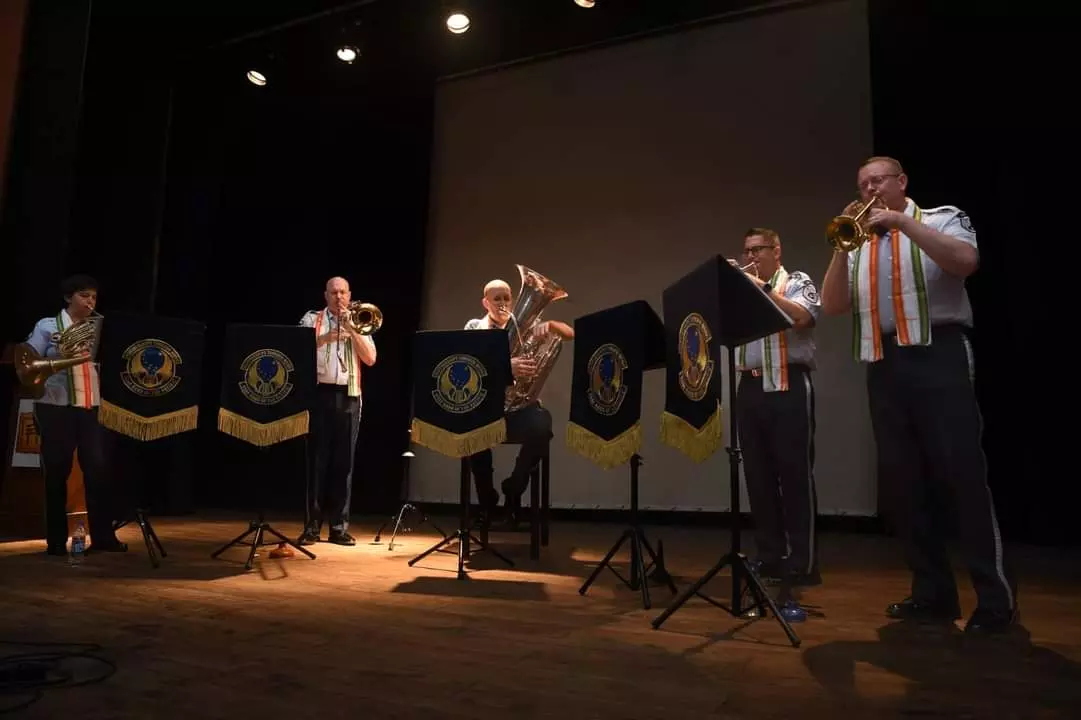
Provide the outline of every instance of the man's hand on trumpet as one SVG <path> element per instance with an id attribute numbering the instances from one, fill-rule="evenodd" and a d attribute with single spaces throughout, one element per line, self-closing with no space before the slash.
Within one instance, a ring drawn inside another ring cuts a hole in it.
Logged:
<path id="1" fill-rule="evenodd" d="M 900 229 L 904 231 L 906 222 L 910 217 L 904 213 L 875 206 L 868 212 L 867 221 L 868 226 L 873 228 Z"/>

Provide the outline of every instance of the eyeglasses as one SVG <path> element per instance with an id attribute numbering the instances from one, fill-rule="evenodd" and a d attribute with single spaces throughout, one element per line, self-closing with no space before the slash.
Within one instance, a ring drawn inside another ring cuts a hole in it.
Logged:
<path id="1" fill-rule="evenodd" d="M 889 174 L 871 176 L 861 183 L 858 183 L 858 189 L 862 189 L 870 187 L 876 187 L 880 185 L 888 178 L 895 177 L 899 177 L 899 173 L 895 173 Z"/>
<path id="2" fill-rule="evenodd" d="M 749 247 L 744 248 L 742 252 L 744 256 L 750 256 L 759 254 L 761 251 L 773 248 L 777 246 L 769 245 L 762 245 Z"/>

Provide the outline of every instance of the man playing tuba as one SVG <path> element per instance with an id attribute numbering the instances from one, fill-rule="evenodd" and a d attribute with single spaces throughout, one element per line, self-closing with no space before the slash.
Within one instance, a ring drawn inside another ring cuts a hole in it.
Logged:
<path id="1" fill-rule="evenodd" d="M 512 528 L 516 523 L 521 509 L 521 497 L 528 486 L 530 473 L 542 456 L 553 434 L 551 413 L 536 400 L 506 413 L 506 442 L 521 444 L 511 475 L 502 481 L 501 487 L 505 498 L 506 524 Z M 469 320 L 465 326 L 466 330 L 506 329 L 514 332 L 531 333 L 537 340 L 554 334 L 566 340 L 574 338 L 574 330 L 565 323 L 554 321 L 537 322 L 532 328 L 518 328 L 516 319 L 512 324 L 512 292 L 508 283 L 498 278 L 487 283 L 483 290 L 482 305 L 486 311 L 486 316 Z M 481 510 L 480 523 L 490 523 L 497 508 L 499 497 L 494 488 L 493 456 L 491 450 L 485 450 L 470 456 L 469 461 Z M 535 359 L 519 355 L 511 358 L 512 373 L 516 380 L 534 378 L 539 370 Z"/>
<path id="2" fill-rule="evenodd" d="M 86 342 L 71 351 L 87 357 L 87 361 L 67 367 L 52 374 L 44 381 L 43 394 L 34 401 L 34 420 L 41 438 L 41 455 L 45 481 L 45 505 L 47 554 L 65 556 L 68 535 L 66 507 L 67 485 L 76 450 L 83 474 L 89 530 L 93 551 L 123 552 L 128 547 L 117 539 L 113 530 L 112 499 L 104 469 L 104 439 L 98 416 L 100 396 L 98 367 L 90 358 Z M 87 275 L 75 275 L 64 280 L 61 288 L 66 307 L 57 314 L 38 321 L 26 342 L 44 360 L 54 360 L 62 356 L 73 327 L 77 333 L 93 320 L 99 284 Z"/>

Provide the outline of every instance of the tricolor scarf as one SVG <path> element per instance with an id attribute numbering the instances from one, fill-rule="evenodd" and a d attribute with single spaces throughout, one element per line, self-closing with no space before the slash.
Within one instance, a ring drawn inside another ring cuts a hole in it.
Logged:
<path id="1" fill-rule="evenodd" d="M 759 351 L 762 361 L 763 392 L 785 391 L 789 389 L 787 346 L 784 331 L 760 339 L 753 342 L 759 346 Z M 768 283 L 779 295 L 784 296 L 789 277 L 785 268 L 781 265 L 771 278 Z M 745 368 L 747 344 L 741 347 L 740 366 Z"/>
<path id="2" fill-rule="evenodd" d="M 341 341 L 344 349 L 347 372 L 347 379 L 348 397 L 359 397 L 361 387 L 359 370 L 356 361 L 356 356 L 351 339 L 347 336 Z M 322 329 L 325 317 L 329 325 L 331 316 L 328 308 L 317 314 L 315 321 L 315 333 L 317 338 L 322 335 Z M 331 361 L 330 356 L 331 342 L 325 345 L 326 361 L 329 365 Z"/>
<path id="3" fill-rule="evenodd" d="M 901 346 L 925 346 L 931 344 L 931 334 L 922 250 L 898 229 L 891 229 L 890 236 L 892 286 L 890 290 L 895 318 L 897 343 Z M 857 361 L 874 362 L 883 358 L 879 305 L 880 283 L 879 253 L 880 249 L 879 235 L 873 234 L 869 242 L 855 250 L 851 288 L 854 323 L 854 353 Z M 921 223 L 922 212 L 911 199 L 907 199 L 905 213 Z"/>
<path id="4" fill-rule="evenodd" d="M 67 380 L 67 394 L 68 402 L 71 406 L 89 409 L 95 407 L 99 404 L 99 395 L 97 369 L 92 362 L 86 362 L 64 370 Z M 65 311 L 61 311 L 56 318 L 58 336 L 75 323 L 65 324 L 64 319 L 67 314 Z"/>

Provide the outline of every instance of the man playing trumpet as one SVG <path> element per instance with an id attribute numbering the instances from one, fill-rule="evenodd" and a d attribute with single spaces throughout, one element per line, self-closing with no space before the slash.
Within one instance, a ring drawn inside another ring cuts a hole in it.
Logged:
<path id="1" fill-rule="evenodd" d="M 329 525 L 329 542 L 349 546 L 356 545 L 355 538 L 348 532 L 354 459 L 362 408 L 361 367 L 375 365 L 377 354 L 374 341 L 370 335 L 360 335 L 343 317 L 352 301 L 348 282 L 343 277 L 334 277 L 327 281 L 324 294 L 327 305 L 323 310 L 307 312 L 300 321 L 301 326 L 314 328 L 316 338 L 317 389 L 311 414 L 310 434 L 314 445 L 308 474 L 305 528 L 297 544 L 308 545 L 318 542 L 324 519 Z"/>
<path id="2" fill-rule="evenodd" d="M 859 168 L 857 178 L 860 199 L 874 205 L 866 213 L 866 242 L 853 249 L 836 247 L 823 283 L 822 304 L 827 315 L 852 314 L 856 322 L 855 354 L 858 361 L 867 363 L 867 388 L 882 490 L 889 503 L 912 575 L 911 596 L 886 608 L 888 617 L 950 623 L 961 617 L 958 592 L 943 538 L 942 511 L 954 500 L 959 514 L 960 538 L 979 601 L 965 628 L 967 632 L 1004 630 L 1013 622 L 1016 610 L 1015 584 L 1004 566 L 1002 544 L 981 444 L 982 422 L 974 390 L 973 354 L 967 333 L 974 323 L 964 280 L 977 270 L 979 259 L 975 230 L 967 214 L 955 207 L 919 208 L 906 194 L 908 179 L 897 159 L 872 156 Z"/>
<path id="3" fill-rule="evenodd" d="M 505 417 L 507 442 L 521 444 L 511 475 L 502 481 L 501 488 L 504 493 L 507 525 L 514 526 L 520 512 L 522 495 L 528 486 L 530 473 L 539 461 L 553 435 L 551 413 L 537 402 L 508 413 Z M 496 279 L 489 282 L 483 289 L 482 305 L 486 311 L 486 316 L 469 320 L 464 329 L 471 330 L 507 329 L 512 317 L 512 293 L 509 283 Z M 494 488 L 493 456 L 491 450 L 485 450 L 470 456 L 469 461 L 481 510 L 480 522 L 490 522 L 497 508 L 499 497 Z M 563 322 L 545 321 L 537 324 L 532 332 L 542 337 L 554 332 L 566 340 L 574 338 L 574 330 Z M 538 370 L 535 360 L 514 356 L 511 360 L 512 373 L 515 378 L 532 378 Z"/>
<path id="4" fill-rule="evenodd" d="M 746 471 L 747 489 L 755 522 L 759 572 L 764 580 L 784 583 L 791 588 L 821 583 L 817 555 L 816 528 L 817 500 L 814 472 L 815 405 L 812 372 L 815 368 L 815 345 L 813 331 L 820 308 L 820 300 L 811 277 L 799 271 L 790 272 L 783 266 L 780 236 L 769 228 L 751 228 L 745 233 L 743 256 L 752 262 L 741 268 L 794 321 L 793 328 L 736 348 L 737 367 L 740 372 L 737 407 L 740 439 Z M 804 619 L 805 613 L 796 607 L 785 612 L 789 619 Z"/>

